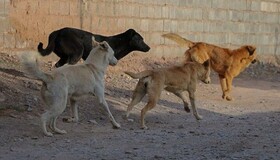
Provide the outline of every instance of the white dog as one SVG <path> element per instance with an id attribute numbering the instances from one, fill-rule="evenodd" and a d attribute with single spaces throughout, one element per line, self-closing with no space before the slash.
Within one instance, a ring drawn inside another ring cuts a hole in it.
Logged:
<path id="1" fill-rule="evenodd" d="M 109 109 L 106 101 L 104 95 L 104 76 L 106 69 L 108 65 L 112 65 L 112 66 L 117 64 L 117 60 L 114 56 L 114 52 L 107 42 L 103 42 L 99 43 L 95 41 L 94 37 L 92 37 L 93 48 L 85 62 L 83 64 L 75 65 L 66 65 L 53 71 L 49 74 L 42 71 L 38 68 L 37 58 L 29 54 L 24 54 L 23 59 L 23 64 L 29 73 L 44 82 L 41 89 L 41 95 L 43 100 L 49 108 L 41 117 L 43 131 L 45 135 L 50 136 L 54 135 L 52 133 L 47 131 L 46 124 L 49 123 L 50 129 L 57 133 L 64 134 L 67 132 L 56 127 L 56 120 L 59 115 L 65 110 L 68 98 L 69 98 L 72 111 L 74 112 L 74 117 L 73 121 L 78 121 L 78 111 L 76 101 L 81 96 L 89 94 L 93 94 L 97 97 L 99 102 L 105 107 L 107 111 L 112 124 L 116 128 L 120 128 L 120 126 L 115 120 Z"/>

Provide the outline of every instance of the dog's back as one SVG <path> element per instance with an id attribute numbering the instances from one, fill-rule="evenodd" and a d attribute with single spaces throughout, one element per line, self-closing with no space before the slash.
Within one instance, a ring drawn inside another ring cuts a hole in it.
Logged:
<path id="1" fill-rule="evenodd" d="M 183 65 L 179 66 L 175 66 L 167 68 L 163 68 L 154 70 L 149 70 L 143 71 L 139 73 L 125 72 L 127 74 L 133 78 L 135 79 L 139 79 L 147 77 L 151 77 L 151 81 L 153 81 L 153 79 L 160 79 L 162 83 L 166 86 L 172 86 L 180 88 L 184 88 L 191 84 L 192 83 L 197 81 L 197 79 L 204 81 L 209 81 L 210 83 L 210 77 L 209 79 L 210 73 L 210 66 L 209 61 L 207 61 L 202 64 L 195 62 L 187 62 Z M 204 77 L 200 76 L 202 75 L 206 75 Z"/>

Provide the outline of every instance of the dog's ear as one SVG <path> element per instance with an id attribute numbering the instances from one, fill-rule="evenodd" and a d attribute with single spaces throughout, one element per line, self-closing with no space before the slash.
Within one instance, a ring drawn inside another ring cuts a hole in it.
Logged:
<path id="1" fill-rule="evenodd" d="M 204 67 L 207 68 L 210 66 L 210 60 L 206 60 L 203 64 Z"/>
<path id="2" fill-rule="evenodd" d="M 255 53 L 256 48 L 257 47 L 248 45 L 249 46 L 246 46 L 247 51 L 248 50 L 250 56 L 253 55 L 254 51 Z"/>
<path id="3" fill-rule="evenodd" d="M 96 41 L 94 36 L 92 36 L 92 46 L 93 48 L 98 46 L 99 44 L 100 43 Z"/>
<path id="4" fill-rule="evenodd" d="M 110 47 L 108 43 L 105 41 L 104 41 L 100 43 L 100 47 L 105 50 L 108 50 L 109 46 Z"/>
<path id="5" fill-rule="evenodd" d="M 132 36 L 137 32 L 133 29 L 128 29 L 125 33 L 130 36 Z"/>

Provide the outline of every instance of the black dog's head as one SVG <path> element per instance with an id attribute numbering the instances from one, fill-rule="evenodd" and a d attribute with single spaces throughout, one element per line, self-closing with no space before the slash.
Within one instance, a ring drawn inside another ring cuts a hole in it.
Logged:
<path id="1" fill-rule="evenodd" d="M 119 60 L 124 57 L 128 54 L 133 51 L 138 51 L 147 52 L 151 49 L 150 48 L 144 41 L 142 36 L 134 30 L 132 29 L 128 29 L 128 30 L 120 34 L 108 37 L 106 37 L 102 40 L 106 40 L 113 49 L 115 53 L 115 57 Z"/>
<path id="2" fill-rule="evenodd" d="M 130 40 L 129 44 L 131 48 L 132 46 L 133 50 L 135 50 L 144 52 L 148 52 L 150 49 L 150 48 L 144 41 L 143 37 L 133 29 L 130 29 L 126 31 L 126 33 L 128 36 L 129 38 L 130 36 Z"/>

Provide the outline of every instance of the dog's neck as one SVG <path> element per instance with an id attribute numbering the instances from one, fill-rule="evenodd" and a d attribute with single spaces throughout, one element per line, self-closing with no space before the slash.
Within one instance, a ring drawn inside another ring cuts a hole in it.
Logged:
<path id="1" fill-rule="evenodd" d="M 130 43 L 130 39 L 124 36 L 125 33 L 122 33 L 117 35 L 109 37 L 102 36 L 98 37 L 98 40 L 101 41 L 107 41 L 111 47 L 114 51 L 115 52 L 114 55 L 118 60 L 122 58 L 128 54 L 129 53 L 133 51 L 133 48 L 127 46 L 130 46 L 129 41 Z M 112 43 L 113 42 L 115 43 Z"/>
<path id="2" fill-rule="evenodd" d="M 104 69 L 101 67 L 99 67 L 93 64 L 89 63 L 88 64 L 84 64 L 91 70 L 92 74 L 96 75 L 95 74 L 99 75 L 99 77 L 104 77 L 106 69 L 105 67 Z"/>
<path id="3" fill-rule="evenodd" d="M 105 73 L 106 70 L 109 64 L 106 60 L 105 55 L 105 53 L 94 53 L 94 51 L 92 55 L 91 53 L 86 60 L 85 63 L 85 64 L 89 64 L 91 69 L 94 68 L 95 71 L 94 72 L 98 71 L 99 72 Z"/>

